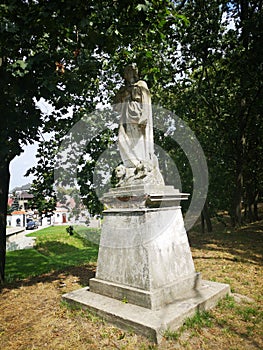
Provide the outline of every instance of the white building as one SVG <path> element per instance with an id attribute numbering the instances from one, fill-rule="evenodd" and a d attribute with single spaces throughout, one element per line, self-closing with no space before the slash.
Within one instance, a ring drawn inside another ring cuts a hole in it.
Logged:
<path id="1" fill-rule="evenodd" d="M 19 210 L 17 211 L 13 211 L 11 215 L 7 215 L 7 226 L 14 227 L 25 227 L 26 225 L 26 212 L 23 210 Z"/>
<path id="2" fill-rule="evenodd" d="M 67 208 L 63 207 L 57 207 L 52 217 L 52 224 L 64 224 L 68 223 L 69 219 L 69 210 Z"/>

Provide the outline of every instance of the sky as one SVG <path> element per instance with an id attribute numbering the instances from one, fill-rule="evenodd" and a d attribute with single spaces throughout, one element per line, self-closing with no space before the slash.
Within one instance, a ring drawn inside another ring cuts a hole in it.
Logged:
<path id="1" fill-rule="evenodd" d="M 9 191 L 16 187 L 19 187 L 26 184 L 31 183 L 34 178 L 35 177 L 31 175 L 27 177 L 24 176 L 28 169 L 36 165 L 37 163 L 36 155 L 37 153 L 38 142 L 35 142 L 34 144 L 23 147 L 24 151 L 23 153 L 13 159 L 10 164 L 10 180 Z M 46 101 L 42 98 L 35 104 L 44 114 L 48 114 L 52 113 L 53 109 L 51 105 Z M 49 135 L 44 133 L 45 139 L 49 139 Z"/>
<path id="2" fill-rule="evenodd" d="M 37 164 L 37 160 L 35 156 L 37 152 L 37 148 L 38 144 L 36 142 L 35 144 L 27 146 L 24 147 L 24 151 L 21 155 L 17 156 L 11 161 L 10 166 L 10 183 L 9 190 L 11 191 L 14 187 L 19 187 L 26 184 L 31 183 L 34 177 L 31 174 L 29 177 L 25 177 L 24 175 L 28 169 Z"/>

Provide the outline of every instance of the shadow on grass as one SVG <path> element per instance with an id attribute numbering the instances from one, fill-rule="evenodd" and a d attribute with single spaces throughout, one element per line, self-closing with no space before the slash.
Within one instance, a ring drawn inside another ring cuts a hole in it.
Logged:
<path id="1" fill-rule="evenodd" d="M 67 276 L 71 275 L 75 276 L 77 281 L 80 285 L 84 287 L 89 285 L 89 280 L 94 277 L 95 277 L 96 267 L 94 263 L 88 263 L 77 266 L 71 266 L 38 275 L 10 282 L 6 282 L 3 286 L 0 286 L 0 293 L 4 289 L 18 289 L 21 287 L 32 286 L 38 283 L 51 283 L 57 281 L 63 281 Z"/>
<path id="2" fill-rule="evenodd" d="M 98 246 L 94 244 L 85 241 L 84 248 L 78 248 L 72 245 L 63 242 L 53 241 L 45 241 L 47 242 L 42 242 L 38 244 L 37 248 L 38 252 L 48 257 L 56 262 L 62 261 L 60 262 L 66 264 L 66 265 L 81 261 L 96 261 L 97 257 L 98 250 Z"/>
<path id="3" fill-rule="evenodd" d="M 36 249 L 14 251 L 7 254 L 6 265 L 6 280 L 9 281 L 27 278 L 31 276 L 36 276 L 56 270 L 60 270 L 72 266 L 80 265 L 86 263 L 96 263 L 98 252 L 98 246 L 94 244 L 89 244 L 87 243 L 85 247 L 81 249 L 68 244 L 56 241 L 47 241 L 39 244 Z"/>
<path id="4" fill-rule="evenodd" d="M 263 265 L 263 221 L 262 221 L 234 230 L 234 229 L 227 231 L 216 232 L 201 234 L 193 229 L 188 233 L 190 245 L 193 249 L 211 251 L 226 252 L 233 255 L 232 261 L 237 261 L 248 262 L 255 265 Z M 201 256 L 204 260 L 207 257 Z M 222 259 L 219 255 L 217 259 Z M 215 259 L 214 257 L 210 259 Z"/>

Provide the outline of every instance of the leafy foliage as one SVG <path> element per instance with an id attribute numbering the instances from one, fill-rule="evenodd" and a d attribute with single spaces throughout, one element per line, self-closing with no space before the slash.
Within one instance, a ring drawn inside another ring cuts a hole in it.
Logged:
<path id="1" fill-rule="evenodd" d="M 221 209 L 229 211 L 234 224 L 241 224 L 241 215 L 242 201 L 250 208 L 250 220 L 254 219 L 251 213 L 252 202 L 256 206 L 259 197 L 262 192 L 262 169 L 261 164 L 262 146 L 260 140 L 262 129 L 259 123 L 262 107 L 262 50 L 259 43 L 262 37 L 262 31 L 259 24 L 262 19 L 262 2 L 237 1 L 225 2 L 210 1 L 209 4 L 197 1 L 188 1 L 179 10 L 187 17 L 188 25 L 174 34 L 174 40 L 180 40 L 182 54 L 175 71 L 184 77 L 175 84 L 170 86 L 168 93 L 163 93 L 163 100 L 167 107 L 173 110 L 187 121 L 201 143 L 207 158 L 210 177 L 210 186 L 208 202 L 213 213 Z M 257 220 L 257 213 L 253 216 Z"/>
<path id="2" fill-rule="evenodd" d="M 104 34 L 111 44 L 96 48 L 96 61 L 101 62 L 97 76 L 98 96 L 105 104 L 110 100 L 120 80 L 120 74 L 125 64 L 131 61 L 137 62 L 142 78 L 148 81 L 154 101 L 173 111 L 186 121 L 195 133 L 205 152 L 209 168 L 209 179 L 210 187 L 208 197 L 209 212 L 216 215 L 219 210 L 229 210 L 234 224 L 241 224 L 241 211 L 243 202 L 246 208 L 245 215 L 250 221 L 258 218 L 257 203 L 262 191 L 262 146 L 259 138 L 262 133 L 260 121 L 262 106 L 262 49 L 260 43 L 262 32 L 260 25 L 262 19 L 261 2 L 217 1 L 210 1 L 209 4 L 197 1 L 191 1 L 179 3 L 166 2 L 166 6 L 162 6 L 159 1 L 139 3 L 135 1 L 123 4 L 115 4 L 111 10 L 117 18 Z M 102 207 L 98 201 L 93 182 L 95 165 L 100 155 L 112 142 L 112 136 L 108 136 L 107 141 L 105 137 L 94 139 L 85 150 L 92 158 L 87 162 L 80 160 L 82 169 L 78 176 L 82 195 L 92 212 L 101 211 Z M 192 173 L 185 155 L 180 148 L 166 136 L 161 135 L 156 127 L 155 134 L 155 142 L 163 148 L 176 163 L 180 170 L 184 191 L 192 192 Z M 90 110 L 81 99 L 78 111 L 79 118 Z M 80 35 L 80 42 L 86 38 L 87 21 Z M 83 61 L 81 45 L 78 60 Z M 60 134 L 67 129 L 60 125 Z M 99 121 L 94 123 L 103 123 L 103 116 Z M 98 43 L 102 43 L 100 33 Z M 165 123 L 160 114 L 160 122 Z M 255 209 L 252 213 L 252 204 Z"/>
<path id="3" fill-rule="evenodd" d="M 156 47 L 161 47 L 168 37 L 173 22 L 177 20 L 173 10 L 173 3 L 169 1 L 162 2 L 155 0 L 151 2 L 138 0 L 128 1 L 99 1 L 92 0 L 88 2 L 63 0 L 59 1 L 33 0 L 24 1 L 12 0 L 0 3 L 0 87 L 1 99 L 0 103 L 1 115 L 0 148 L 1 205 L 0 210 L 0 253 L 1 257 L 0 274 L 2 283 L 4 273 L 6 209 L 9 179 L 9 162 L 22 152 L 24 145 L 40 140 L 40 130 L 47 132 L 56 132 L 55 141 L 59 142 L 68 131 L 85 113 L 89 113 L 103 96 L 100 86 L 104 84 L 109 84 L 123 62 L 134 58 L 138 51 L 138 60 L 143 63 L 145 56 L 148 64 L 153 56 L 156 63 L 161 56 L 161 50 L 156 51 Z M 43 173 L 40 177 L 39 192 L 45 180 L 50 183 L 50 164 L 46 159 L 40 158 Z M 50 113 L 42 113 L 35 103 L 42 98 L 49 102 L 54 110 Z M 40 198 L 38 204 L 42 211 L 47 209 L 44 199 Z M 151 75 L 153 82 L 159 73 L 159 69 L 152 71 Z M 167 35 L 163 30 L 164 26 L 167 30 Z M 37 174 L 41 169 L 36 168 Z M 70 107 L 72 112 L 68 114 Z"/>

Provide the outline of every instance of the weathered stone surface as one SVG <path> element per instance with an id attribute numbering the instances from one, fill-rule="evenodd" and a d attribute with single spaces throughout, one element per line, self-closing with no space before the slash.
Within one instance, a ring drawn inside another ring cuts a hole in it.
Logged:
<path id="1" fill-rule="evenodd" d="M 77 304 L 100 316 L 106 321 L 120 328 L 137 333 L 149 338 L 155 342 L 160 343 L 166 330 L 174 331 L 180 327 L 186 318 L 191 317 L 198 311 L 208 310 L 216 305 L 218 301 L 226 295 L 230 293 L 229 285 L 202 280 L 201 284 L 198 289 L 190 291 L 183 296 L 174 300 L 174 302 L 158 310 L 153 310 L 143 307 L 127 303 L 95 293 L 89 291 L 88 287 L 63 295 L 64 300 L 70 303 Z"/>
<path id="2" fill-rule="evenodd" d="M 90 288 L 92 292 L 97 293 L 122 301 L 126 301 L 133 304 L 154 310 L 157 310 L 170 303 L 182 296 L 190 290 L 196 290 L 200 287 L 201 277 L 199 274 L 194 274 L 194 275 L 179 279 L 172 283 L 161 288 L 155 289 L 147 290 L 126 286 L 123 284 L 118 284 L 95 278 L 90 280 Z"/>
<path id="3" fill-rule="evenodd" d="M 164 181 L 159 169 L 158 160 L 154 152 L 153 127 L 151 96 L 146 82 L 139 79 L 137 67 L 135 63 L 127 65 L 124 69 L 124 75 L 125 83 L 115 95 L 113 108 L 119 115 L 119 122 L 118 143 L 119 149 L 123 164 L 119 166 L 115 169 L 116 175 L 119 181 L 117 186 L 124 186 L 128 184 L 139 183 L 164 184 Z"/>
<path id="4" fill-rule="evenodd" d="M 113 188 L 101 198 L 102 202 L 106 205 L 108 209 L 121 208 L 133 209 L 134 208 L 154 208 L 171 207 L 180 205 L 180 201 L 188 198 L 189 194 L 185 193 L 180 193 L 178 189 L 174 189 L 174 187 L 162 185 L 141 184 L 139 185 L 135 185 L 125 186 L 117 188 Z"/>
<path id="5" fill-rule="evenodd" d="M 200 277 L 195 271 L 187 236 L 184 225 L 180 207 L 158 209 L 112 210 L 106 210 L 102 230 L 97 269 L 95 279 L 90 280 L 90 290 L 119 300 L 126 299 L 131 303 L 154 309 L 158 309 L 191 289 L 197 288 Z"/>

